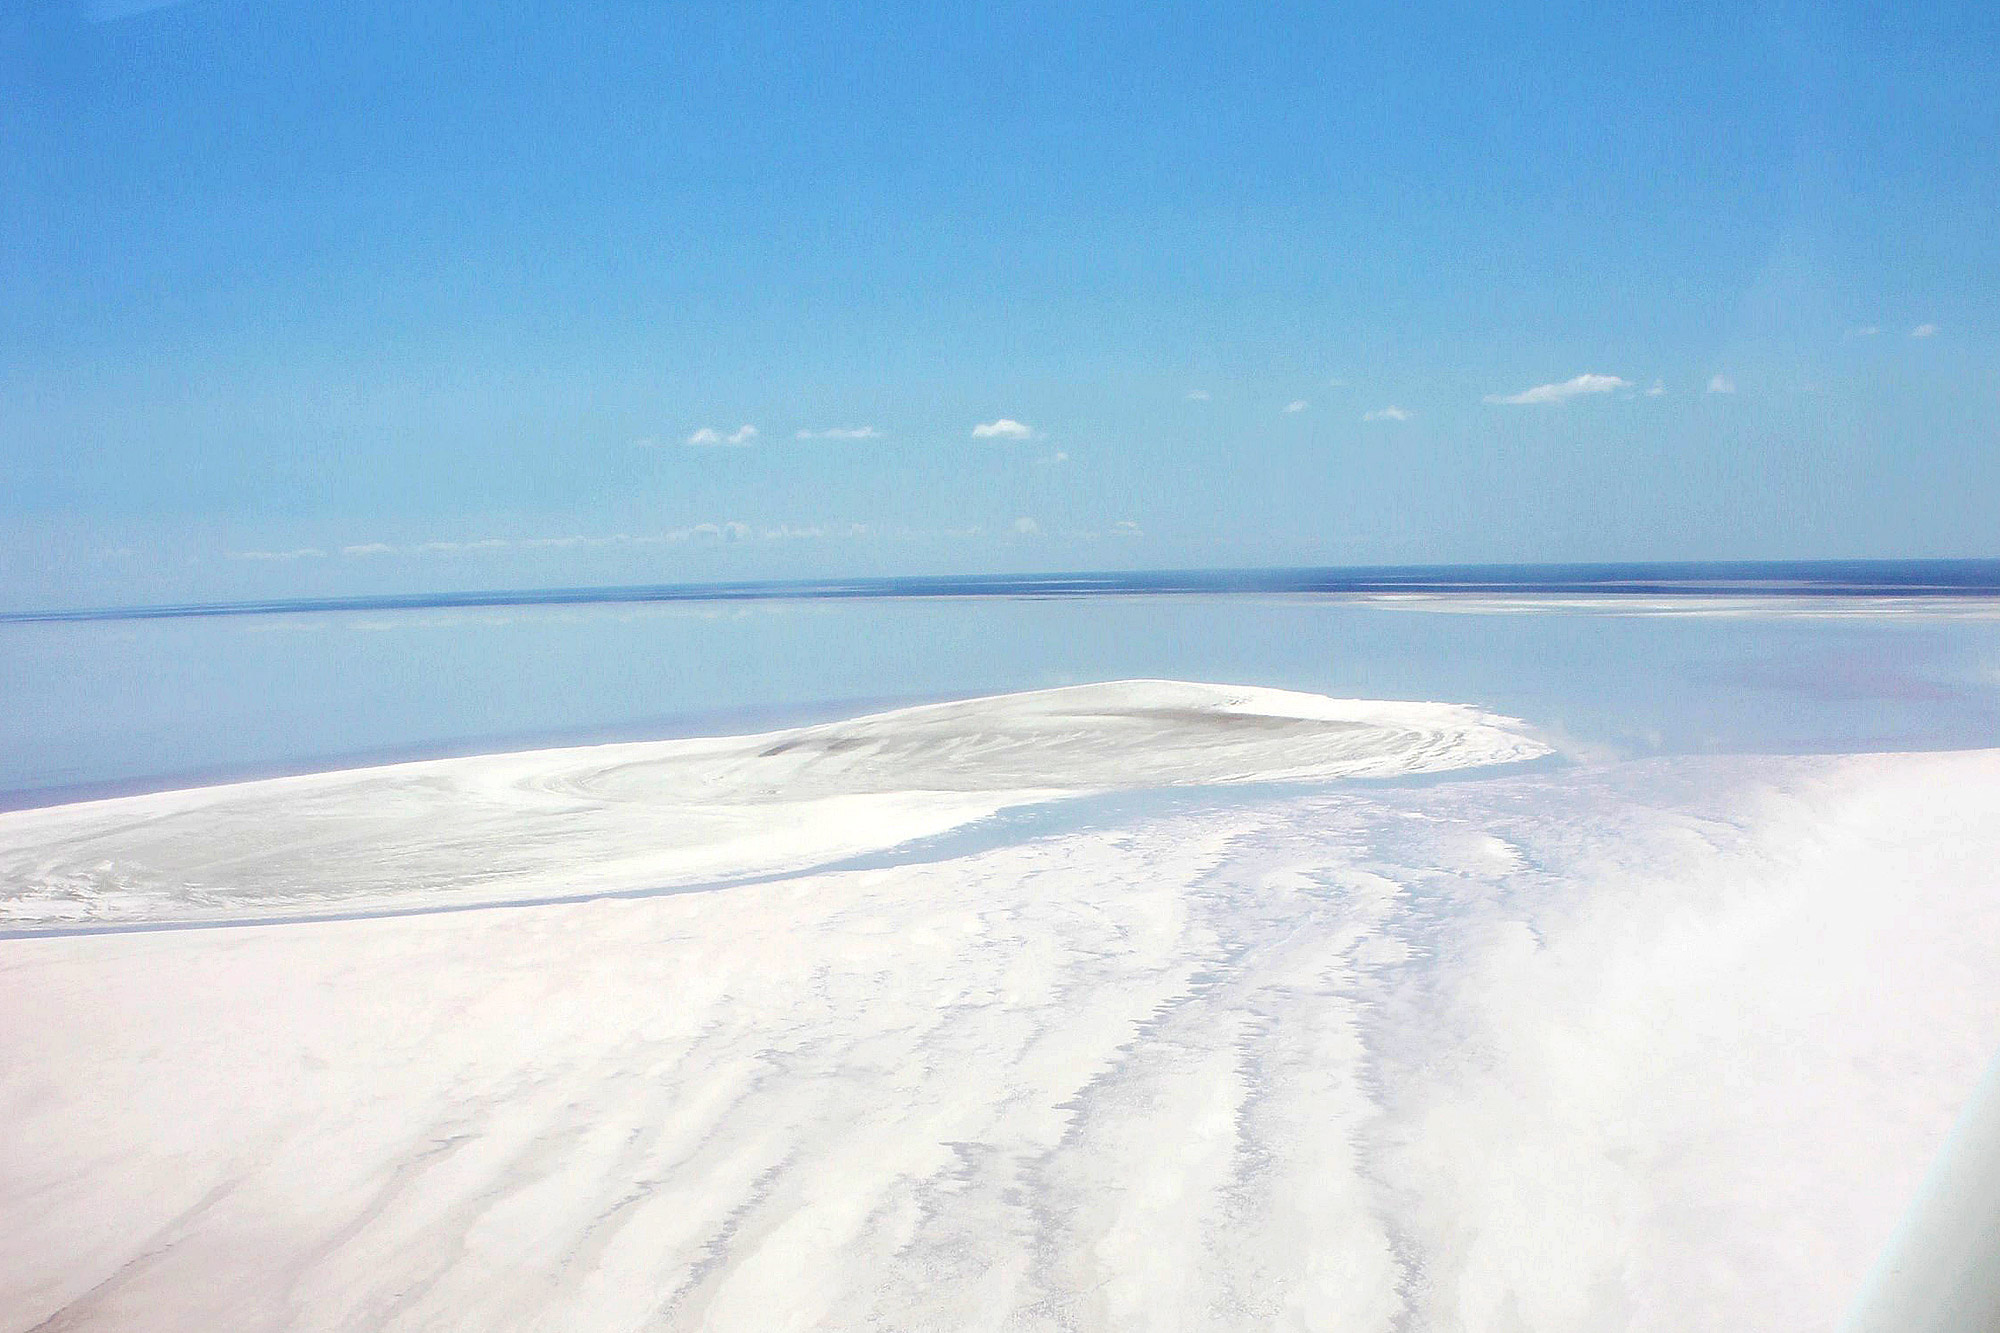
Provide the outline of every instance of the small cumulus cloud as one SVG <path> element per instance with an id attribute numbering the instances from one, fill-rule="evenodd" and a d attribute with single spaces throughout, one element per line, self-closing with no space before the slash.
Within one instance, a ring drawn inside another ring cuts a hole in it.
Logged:
<path id="1" fill-rule="evenodd" d="M 1040 526 L 1033 518 L 1024 516 L 1016 519 L 1011 527 L 1015 534 L 1021 536 L 1039 536 L 1041 532 Z"/>
<path id="2" fill-rule="evenodd" d="M 1654 397 L 1665 395 L 1666 391 L 1663 380 L 1657 379 L 1644 391 L 1645 396 Z"/>
<path id="3" fill-rule="evenodd" d="M 696 447 L 739 446 L 748 445 L 758 437 L 758 430 L 752 425 L 746 424 L 728 433 L 718 429 L 705 426 L 696 430 L 686 437 L 685 444 Z"/>
<path id="4" fill-rule="evenodd" d="M 1058 450 L 1035 460 L 1037 464 L 1047 466 L 1057 466 L 1065 464 L 1070 461 L 1070 456 L 1066 451 Z"/>
<path id="5" fill-rule="evenodd" d="M 863 440 L 880 438 L 884 434 L 871 424 L 857 427 L 831 427 L 818 430 L 800 429 L 794 434 L 797 440 Z"/>
<path id="6" fill-rule="evenodd" d="M 1385 421 L 1403 422 L 1411 419 L 1414 413 L 1396 406 L 1392 405 L 1363 413 L 1362 420 L 1366 422 Z"/>
<path id="7" fill-rule="evenodd" d="M 1732 394 L 1736 393 L 1736 387 L 1732 379 L 1722 373 L 1717 373 L 1708 381 L 1705 392 L 1709 394 Z"/>
<path id="8" fill-rule="evenodd" d="M 1614 375 L 1584 373 L 1562 382 L 1539 385 L 1513 394 L 1487 395 L 1484 401 L 1494 404 L 1515 405 L 1560 405 L 1580 396 L 1608 393 L 1619 389 L 1631 387 L 1629 381 Z"/>
<path id="9" fill-rule="evenodd" d="M 1184 396 L 1187 401 L 1209 401 L 1212 396 L 1209 391 L 1198 389 L 1191 389 Z"/>
<path id="10" fill-rule="evenodd" d="M 735 543 L 749 540 L 756 534 L 748 524 L 737 521 L 718 523 L 700 523 L 685 530 L 688 541 L 715 543 Z"/>
<path id="11" fill-rule="evenodd" d="M 1138 523 L 1132 520 L 1120 520 L 1111 524 L 1110 535 L 1120 538 L 1140 538 L 1143 533 Z"/>
<path id="12" fill-rule="evenodd" d="M 1305 411 L 1310 405 L 1307 400 L 1293 400 L 1284 406 L 1283 411 L 1288 414 L 1293 414 Z"/>
<path id="13" fill-rule="evenodd" d="M 1927 338 L 1935 336 L 1940 332 L 1939 326 L 1933 323 L 1923 323 L 1912 329 L 1909 336 L 1913 338 Z"/>
<path id="14" fill-rule="evenodd" d="M 974 426 L 971 433 L 974 438 L 1026 439 L 1032 437 L 1035 433 L 1029 426 L 1017 420 L 1003 417 L 990 422 L 979 423 Z"/>
<path id="15" fill-rule="evenodd" d="M 1870 325 L 1852 327 L 1848 332 L 1848 338 L 1866 338 L 1878 336 L 1884 331 L 1878 326 Z"/>

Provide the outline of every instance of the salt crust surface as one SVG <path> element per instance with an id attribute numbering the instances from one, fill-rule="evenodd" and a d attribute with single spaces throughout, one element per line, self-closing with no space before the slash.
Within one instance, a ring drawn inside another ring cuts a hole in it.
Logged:
<path id="1" fill-rule="evenodd" d="M 0 814 L 0 929 L 72 924 L 292 916 L 622 892 L 805 868 L 954 829 L 1011 806 L 1102 789 L 1431 772 L 1535 757 L 1548 749 L 1511 720 L 1450 704 L 1340 700 L 1281 690 L 1159 681 L 1124 681 L 962 701 L 755 736 L 604 745 L 412 763 L 211 787 Z"/>
<path id="2" fill-rule="evenodd" d="M 1134 820 L 922 865 L 811 875 L 699 894 L 395 918 L 0 943 L 0 1328 L 1728 1329 L 1833 1327 L 2000 1038 L 2000 751 L 1944 754 L 1652 761 L 1265 800 Z"/>

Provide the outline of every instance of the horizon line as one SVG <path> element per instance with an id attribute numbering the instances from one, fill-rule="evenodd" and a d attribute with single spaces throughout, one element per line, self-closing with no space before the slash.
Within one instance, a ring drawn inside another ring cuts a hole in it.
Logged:
<path id="1" fill-rule="evenodd" d="M 1481 563 L 1293 566 L 993 574 L 899 575 L 852 578 L 573 586 L 347 595 L 0 611 L 0 624 L 67 623 L 376 611 L 699 602 L 1099 596 L 1345 594 L 1684 596 L 1721 597 L 2000 596 L 2000 558 Z"/>

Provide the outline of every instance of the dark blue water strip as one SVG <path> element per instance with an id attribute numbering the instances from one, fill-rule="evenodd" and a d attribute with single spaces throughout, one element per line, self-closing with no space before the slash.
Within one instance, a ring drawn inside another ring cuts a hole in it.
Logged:
<path id="1" fill-rule="evenodd" d="M 2000 597 L 2000 559 L 1983 560 L 1711 562 L 1538 565 L 1451 565 L 1056 573 L 1043 575 L 976 575 L 460 591 L 0 612 L 0 624 L 232 617 L 329 612 L 660 603 L 967 598 L 1053 598 L 1187 594 L 1362 594 L 1407 593 L 1535 596 L 1842 597 Z"/>

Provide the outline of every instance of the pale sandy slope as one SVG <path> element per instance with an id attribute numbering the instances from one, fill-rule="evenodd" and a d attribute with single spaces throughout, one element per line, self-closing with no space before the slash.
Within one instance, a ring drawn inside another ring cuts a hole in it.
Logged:
<path id="1" fill-rule="evenodd" d="M 1510 720 L 1451 704 L 1340 700 L 1281 690 L 1159 681 L 1123 681 L 934 705 L 765 735 L 593 746 L 359 769 L 0 814 L 0 930 L 61 924 L 287 916 L 618 892 L 801 868 L 945 831 L 1011 806 L 1100 789 L 1429 772 L 1520 760 L 1547 752 Z"/>
<path id="2" fill-rule="evenodd" d="M 0 1328 L 1083 1329 L 1811 1329 L 1832 1327 L 2000 1036 L 2000 752 L 1836 758 L 1680 760 L 1311 795 L 1149 818 L 920 866 L 814 875 L 699 894 L 389 919 L 4 942 L 0 973 Z"/>

